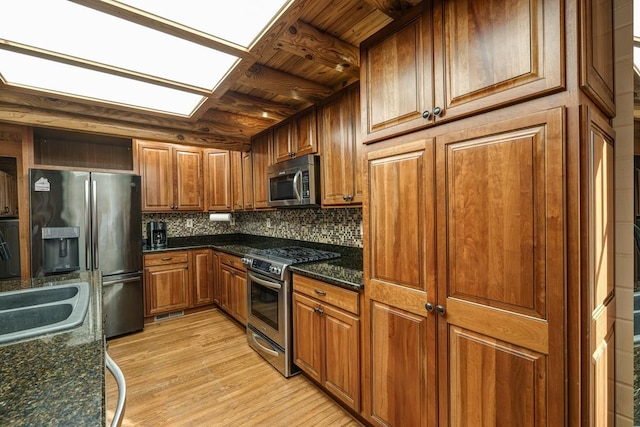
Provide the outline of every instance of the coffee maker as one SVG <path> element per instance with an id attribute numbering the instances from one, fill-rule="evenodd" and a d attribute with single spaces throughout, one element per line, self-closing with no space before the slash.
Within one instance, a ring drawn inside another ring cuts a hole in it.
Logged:
<path id="1" fill-rule="evenodd" d="M 165 222 L 161 221 L 151 221 L 147 223 L 147 245 L 152 248 L 166 247 L 167 241 L 166 226 Z"/>

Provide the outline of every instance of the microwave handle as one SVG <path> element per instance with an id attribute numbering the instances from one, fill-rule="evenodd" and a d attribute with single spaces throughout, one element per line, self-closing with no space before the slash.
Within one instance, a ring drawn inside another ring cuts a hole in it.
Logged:
<path id="1" fill-rule="evenodd" d="M 300 201 L 302 200 L 301 193 L 302 188 L 301 187 L 302 183 L 301 182 L 302 171 L 298 170 L 294 176 L 293 183 L 293 188 L 296 195 L 297 200 Z M 300 184 L 300 190 L 297 189 Z"/>

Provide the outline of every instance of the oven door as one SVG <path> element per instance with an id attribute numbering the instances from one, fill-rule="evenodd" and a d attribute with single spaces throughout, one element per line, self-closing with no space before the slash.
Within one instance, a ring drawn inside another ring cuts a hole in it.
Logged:
<path id="1" fill-rule="evenodd" d="M 286 282 L 279 281 L 257 273 L 248 269 L 247 275 L 248 297 L 248 323 L 260 332 L 282 347 L 286 347 L 286 313 L 285 300 L 287 292 L 286 286 Z"/>

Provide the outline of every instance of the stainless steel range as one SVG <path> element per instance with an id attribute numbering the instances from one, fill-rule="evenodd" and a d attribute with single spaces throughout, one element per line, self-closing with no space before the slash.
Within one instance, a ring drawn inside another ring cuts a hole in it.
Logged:
<path id="1" fill-rule="evenodd" d="M 291 305 L 292 295 L 290 265 L 330 259 L 340 257 L 338 253 L 296 246 L 278 248 L 261 250 L 246 255 L 241 261 L 247 266 L 247 284 L 248 288 L 247 297 L 248 317 L 247 336 L 249 345 L 260 354 L 286 377 L 291 376 L 299 372 L 298 367 L 294 365 L 292 351 L 292 318 Z"/>

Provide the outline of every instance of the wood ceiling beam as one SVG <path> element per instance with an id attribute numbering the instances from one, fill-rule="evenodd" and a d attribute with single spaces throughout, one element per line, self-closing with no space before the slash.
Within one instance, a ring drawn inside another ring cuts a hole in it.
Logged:
<path id="1" fill-rule="evenodd" d="M 180 129 L 190 131 L 195 130 L 199 132 L 220 136 L 244 138 L 252 136 L 271 125 L 270 121 L 243 116 L 227 112 L 223 117 L 212 115 L 206 120 L 193 121 L 188 119 L 182 120 L 173 118 L 128 111 L 112 108 L 80 103 L 76 101 L 56 98 L 29 93 L 25 91 L 13 90 L 6 86 L 0 85 L 0 102 L 37 108 L 50 111 L 56 110 L 67 113 L 139 124 L 155 127 Z"/>
<path id="2" fill-rule="evenodd" d="M 396 19 L 403 15 L 407 10 L 416 5 L 422 2 L 422 0 L 366 0 L 366 2 L 370 4 L 384 13 L 388 16 L 392 18 Z"/>
<path id="3" fill-rule="evenodd" d="M 210 148 L 217 148 L 244 151 L 250 148 L 250 138 L 227 137 L 223 135 L 197 132 L 180 129 L 172 129 L 138 124 L 108 119 L 85 116 L 57 111 L 54 112 L 42 109 L 20 105 L 0 103 L 0 121 L 24 125 L 77 131 L 165 142 L 185 144 Z"/>
<path id="4" fill-rule="evenodd" d="M 211 107 L 225 110 L 265 120 L 269 120 L 272 124 L 277 123 L 297 113 L 301 108 L 294 107 L 286 104 L 279 103 L 229 90 L 221 99 L 209 103 Z"/>
<path id="5" fill-rule="evenodd" d="M 277 94 L 300 102 L 317 103 L 330 96 L 333 92 L 331 89 L 312 81 L 308 80 L 286 73 L 258 64 L 254 64 L 245 74 L 239 83 Z"/>
<path id="6" fill-rule="evenodd" d="M 360 53 L 358 48 L 338 38 L 319 30 L 312 26 L 302 21 L 297 21 L 288 28 L 276 42 L 277 47 L 291 53 L 353 77 L 359 78 L 360 66 Z"/>

